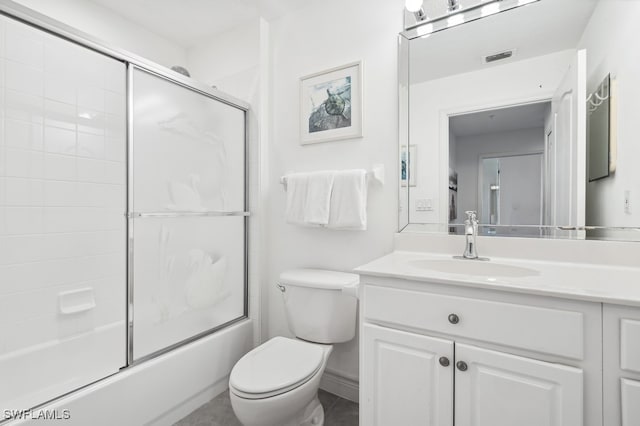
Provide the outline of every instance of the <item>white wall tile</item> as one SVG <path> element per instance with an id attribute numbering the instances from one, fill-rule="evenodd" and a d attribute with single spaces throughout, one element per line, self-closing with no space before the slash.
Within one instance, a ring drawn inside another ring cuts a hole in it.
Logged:
<path id="1" fill-rule="evenodd" d="M 104 65 L 104 88 L 109 91 L 121 94 L 125 94 L 126 84 L 126 74 L 122 72 L 123 64 L 112 61 L 110 61 Z"/>
<path id="2" fill-rule="evenodd" d="M 124 163 L 107 161 L 105 163 L 105 173 L 104 182 L 114 184 L 124 184 L 126 179 L 126 168 Z"/>
<path id="3" fill-rule="evenodd" d="M 5 209 L 5 219 L 6 235 L 25 234 L 39 234 L 43 232 L 43 207 L 13 207 L 7 206 Z"/>
<path id="4" fill-rule="evenodd" d="M 117 93 L 109 91 L 105 91 L 105 112 L 109 114 L 121 116 L 125 115 L 126 109 L 126 102 L 125 95 L 121 93 Z"/>
<path id="5" fill-rule="evenodd" d="M 77 92 L 76 85 L 72 77 L 60 71 L 56 71 L 46 70 L 44 77 L 45 81 L 44 86 L 44 96 L 49 99 L 75 105 L 77 98 Z"/>
<path id="6" fill-rule="evenodd" d="M 105 121 L 106 133 L 107 137 L 114 138 L 126 138 L 126 124 L 125 117 L 122 115 L 118 116 L 107 113 Z"/>
<path id="7" fill-rule="evenodd" d="M 19 120 L 15 120 L 7 118 L 4 123 L 4 140 L 6 146 L 33 150 L 43 150 L 43 129 L 42 125 Z"/>
<path id="8" fill-rule="evenodd" d="M 87 108 L 91 110 L 105 112 L 105 92 L 102 88 L 93 86 L 83 86 L 78 88 L 77 95 L 77 102 L 78 106 Z"/>
<path id="9" fill-rule="evenodd" d="M 77 155 L 83 157 L 89 157 L 97 159 L 104 159 L 105 155 L 105 140 L 104 136 L 79 132 L 77 136 L 78 138 L 78 148 Z"/>
<path id="10" fill-rule="evenodd" d="M 8 206 L 40 206 L 43 204 L 44 188 L 44 182 L 41 180 L 18 178 L 5 178 L 5 204 Z"/>
<path id="11" fill-rule="evenodd" d="M 65 180 L 70 181 L 75 180 L 77 175 L 76 170 L 76 158 L 72 156 L 68 156 L 55 154 L 44 154 L 44 179 L 61 180 Z"/>
<path id="12" fill-rule="evenodd" d="M 7 89 L 4 93 L 5 117 L 15 119 L 42 124 L 44 121 L 44 115 L 43 98 L 40 96 L 31 95 Z"/>
<path id="13" fill-rule="evenodd" d="M 77 116 L 78 124 L 78 131 L 94 134 L 101 135 L 105 135 L 105 118 L 104 113 L 83 107 L 78 107 L 78 112 Z"/>
<path id="14" fill-rule="evenodd" d="M 44 63 L 44 41 L 42 32 L 28 26 L 8 21 L 5 27 L 5 57 L 14 61 L 22 63 L 42 70 Z"/>
<path id="15" fill-rule="evenodd" d="M 44 90 L 44 76 L 43 71 L 14 61 L 6 60 L 5 63 L 5 87 L 14 90 L 27 94 L 38 96 L 43 96 Z"/>
<path id="16" fill-rule="evenodd" d="M 73 130 L 54 127 L 47 125 L 44 132 L 44 147 L 46 152 L 71 155 L 76 155 L 76 132 Z"/>
<path id="17" fill-rule="evenodd" d="M 76 105 L 64 103 L 46 99 L 44 100 L 45 122 L 46 125 L 67 129 L 75 131 L 76 129 L 76 123 L 78 120 L 76 112 Z"/>
<path id="18" fill-rule="evenodd" d="M 43 162 L 44 158 L 42 152 L 33 151 L 18 149 L 8 148 L 5 148 L 6 158 L 5 172 L 6 176 L 31 178 L 38 179 L 43 177 Z"/>
<path id="19" fill-rule="evenodd" d="M 105 162 L 101 160 L 97 160 L 85 158 L 78 158 L 78 181 L 86 182 L 90 182 L 105 183 Z"/>
<path id="20" fill-rule="evenodd" d="M 126 161 L 126 143 L 124 137 L 118 138 L 107 137 L 105 140 L 105 160 L 124 162 Z"/>
<path id="21" fill-rule="evenodd" d="M 43 200 L 45 206 L 73 206 L 78 204 L 77 182 L 73 181 L 60 181 L 48 180 L 44 182 L 44 195 Z"/>

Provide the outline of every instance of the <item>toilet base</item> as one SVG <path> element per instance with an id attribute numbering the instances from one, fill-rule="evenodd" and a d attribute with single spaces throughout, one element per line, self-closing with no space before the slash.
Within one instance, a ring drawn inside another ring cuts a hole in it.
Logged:
<path id="1" fill-rule="evenodd" d="M 303 426 L 324 426 L 324 410 L 317 396 L 309 404 L 306 408 L 303 417 L 303 421 L 298 425 Z"/>

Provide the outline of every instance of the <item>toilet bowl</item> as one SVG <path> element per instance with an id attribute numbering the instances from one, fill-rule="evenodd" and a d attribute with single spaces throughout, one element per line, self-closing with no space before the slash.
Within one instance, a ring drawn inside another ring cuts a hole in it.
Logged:
<path id="1" fill-rule="evenodd" d="M 317 397 L 318 387 L 333 346 L 312 343 L 283 337 L 275 337 L 247 354 L 238 362 L 232 371 L 229 384 L 231 404 L 236 415 L 244 426 L 316 426 L 324 424 L 324 412 Z"/>
<path id="2" fill-rule="evenodd" d="M 284 272 L 280 276 L 278 287 L 282 293 L 289 328 L 297 338 L 275 337 L 250 351 L 237 362 L 230 375 L 229 385 L 232 407 L 238 419 L 244 426 L 322 426 L 324 422 L 324 410 L 317 396 L 321 378 L 334 343 L 346 342 L 355 337 L 358 275 L 339 272 L 311 269 L 298 269 Z"/>

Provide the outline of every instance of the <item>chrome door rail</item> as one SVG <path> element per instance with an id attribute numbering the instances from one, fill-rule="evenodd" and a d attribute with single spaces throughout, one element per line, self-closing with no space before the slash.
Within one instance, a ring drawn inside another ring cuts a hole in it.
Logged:
<path id="1" fill-rule="evenodd" d="M 127 214 L 127 217 L 131 219 L 136 218 L 164 218 L 187 217 L 214 217 L 237 216 L 246 217 L 250 216 L 250 212 L 240 211 L 204 211 L 200 212 L 196 211 L 170 211 L 168 212 L 132 212 Z"/>

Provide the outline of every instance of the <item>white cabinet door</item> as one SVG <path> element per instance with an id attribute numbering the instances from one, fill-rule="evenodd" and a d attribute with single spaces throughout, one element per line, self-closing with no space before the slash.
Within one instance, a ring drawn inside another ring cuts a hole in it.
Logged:
<path id="1" fill-rule="evenodd" d="M 621 379 L 621 397 L 622 419 L 622 426 L 635 426 L 640 425 L 640 382 L 626 379 Z"/>
<path id="2" fill-rule="evenodd" d="M 369 426 L 388 426 L 393 425 L 414 426 L 442 426 L 453 425 L 453 342 L 451 341 L 364 324 L 363 329 L 363 353 L 361 369 L 361 424 Z"/>
<path id="3" fill-rule="evenodd" d="M 488 350 L 462 344 L 456 344 L 456 372 L 455 417 L 457 426 L 582 426 L 583 412 L 583 374 L 581 369 L 559 365 Z"/>

